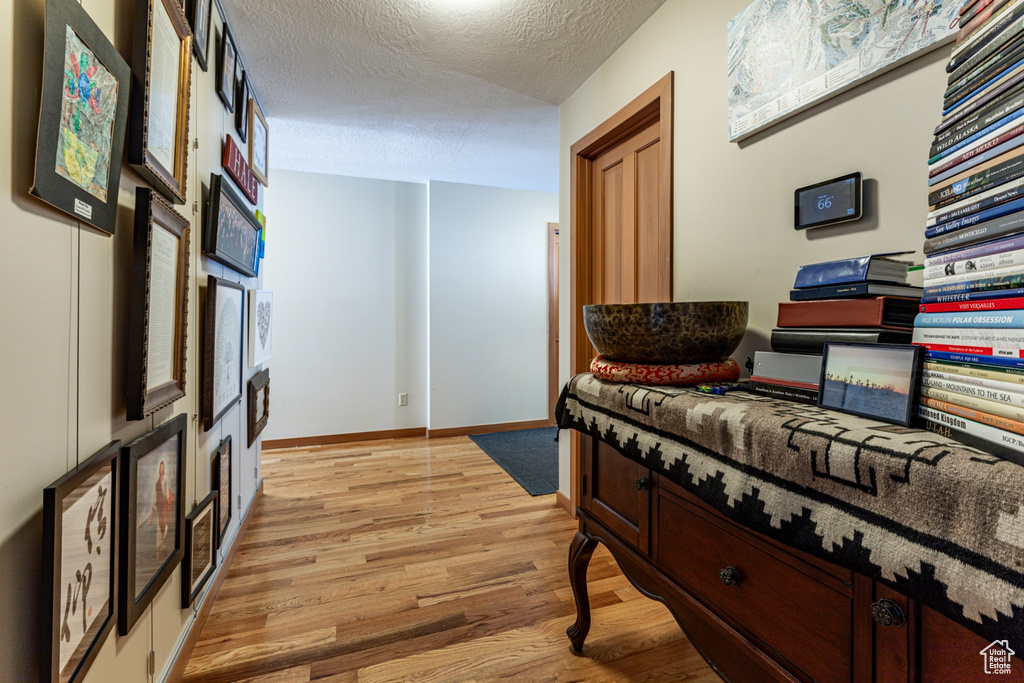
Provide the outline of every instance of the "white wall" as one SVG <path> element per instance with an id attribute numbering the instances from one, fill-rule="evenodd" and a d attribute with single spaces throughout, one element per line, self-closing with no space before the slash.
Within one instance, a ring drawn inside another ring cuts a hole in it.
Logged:
<path id="1" fill-rule="evenodd" d="M 921 249 L 926 211 L 927 154 L 933 129 L 939 120 L 949 48 L 939 49 L 738 144 L 728 142 L 727 125 L 726 25 L 750 0 L 707 2 L 669 0 L 560 107 L 560 212 L 563 240 L 570 238 L 570 146 L 670 71 L 675 71 L 674 224 L 674 300 L 750 300 L 751 310 L 747 335 L 734 357 L 742 363 L 756 349 L 767 349 L 779 301 L 786 300 L 798 265 L 875 252 Z M 798 232 L 792 228 L 792 193 L 795 188 L 856 170 L 862 171 L 867 182 L 869 217 L 856 224 Z M 561 441 L 560 491 L 569 493 L 568 438 Z M 561 345 L 560 380 L 569 380 L 569 344 Z M 560 337 L 569 339 L 569 307 L 561 307 Z M 569 273 L 569 249 L 562 248 L 561 272 Z M 562 278 L 560 300 L 569 301 L 569 278 Z"/>
<path id="2" fill-rule="evenodd" d="M 425 427 L 427 415 L 426 371 L 427 367 L 426 185 L 276 170 L 271 171 L 274 191 L 268 202 L 268 263 L 264 285 L 275 292 L 272 415 L 263 437 L 276 439 Z M 398 408 L 397 393 L 408 392 L 410 405 Z"/>

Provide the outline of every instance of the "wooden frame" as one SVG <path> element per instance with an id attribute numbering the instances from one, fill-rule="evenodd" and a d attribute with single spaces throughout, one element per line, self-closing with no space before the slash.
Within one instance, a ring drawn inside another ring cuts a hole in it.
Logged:
<path id="1" fill-rule="evenodd" d="M 68 0 L 47 0 L 43 77 L 33 187 L 29 190 L 33 196 L 108 234 L 115 232 L 125 131 L 127 125 L 131 69 L 79 3 Z M 77 80 L 67 77 L 66 72 L 78 75 Z"/>
<path id="2" fill-rule="evenodd" d="M 212 0 L 186 0 L 186 11 L 188 21 L 193 33 L 193 50 L 200 67 L 204 72 L 208 71 L 209 37 L 212 24 L 212 10 L 213 4 Z"/>
<path id="3" fill-rule="evenodd" d="M 192 605 L 214 573 L 217 565 L 218 531 L 218 518 L 217 509 L 219 500 L 216 488 L 198 503 L 192 512 L 185 519 L 185 550 L 183 559 L 181 587 L 182 609 L 187 609 Z"/>
<path id="4" fill-rule="evenodd" d="M 654 123 L 658 124 L 661 143 L 659 160 L 661 184 L 658 195 L 658 221 L 674 232 L 673 211 L 673 101 L 674 71 L 668 74 L 610 118 L 571 146 L 570 225 L 570 253 L 571 281 L 570 304 L 570 376 L 587 371 L 591 360 L 596 355 L 586 335 L 583 320 L 583 305 L 597 303 L 593 283 L 594 265 L 602 247 L 596 240 L 594 220 L 591 209 L 593 194 L 593 162 L 599 155 Z M 571 435 L 570 509 L 575 512 L 579 502 L 579 474 L 577 470 L 580 437 L 574 430 Z M 672 248 L 661 251 L 661 260 L 658 265 L 660 286 L 672 298 Z"/>
<path id="5" fill-rule="evenodd" d="M 218 510 L 217 537 L 218 547 L 222 547 L 231 519 L 232 483 L 231 479 L 232 465 L 232 438 L 228 435 L 218 446 L 211 459 L 212 477 L 212 488 L 218 491 Z"/>
<path id="6" fill-rule="evenodd" d="M 246 71 L 239 59 L 238 63 L 241 70 L 241 75 L 236 84 L 237 92 L 236 97 L 235 124 L 236 130 L 242 143 L 246 143 L 248 134 L 248 127 L 249 119 L 248 108 L 250 100 L 250 94 L 251 90 Z"/>
<path id="7" fill-rule="evenodd" d="M 271 358 L 273 337 L 273 291 L 267 290 L 249 290 L 248 361 L 249 367 L 257 367 Z"/>
<path id="8" fill-rule="evenodd" d="M 225 21 L 218 46 L 216 81 L 216 91 L 228 112 L 233 114 L 235 107 L 236 86 L 235 79 L 235 73 L 238 56 L 236 47 L 229 28 Z"/>
<path id="9" fill-rule="evenodd" d="M 249 127 L 248 158 L 250 169 L 256 177 L 264 186 L 268 186 L 269 162 L 269 127 L 257 99 L 253 95 L 249 102 Z"/>
<path id="10" fill-rule="evenodd" d="M 247 414 L 247 446 L 251 447 L 268 422 L 269 414 L 269 397 L 270 393 L 269 382 L 269 368 L 257 373 L 248 381 L 247 388 L 248 407 Z"/>
<path id="11" fill-rule="evenodd" d="M 139 187 L 136 192 L 135 231 L 134 235 L 127 373 L 127 420 L 140 420 L 185 396 L 189 285 L 190 227 L 186 219 L 174 210 L 166 200 L 149 188 Z M 168 277 L 174 277 L 171 309 L 173 318 L 169 325 L 162 317 L 153 315 L 152 299 L 155 293 L 164 300 L 168 297 Z M 156 357 L 161 348 L 171 357 Z M 175 248 L 171 243 L 172 239 L 178 240 Z M 174 267 L 173 275 L 167 271 Z M 168 263 L 175 258 L 176 264 Z"/>
<path id="12" fill-rule="evenodd" d="M 184 510 L 183 503 L 186 462 L 187 414 L 181 414 L 121 449 L 120 517 L 120 564 L 118 588 L 118 630 L 120 635 L 127 635 L 179 564 L 183 554 L 184 528 Z M 173 462 L 171 473 L 167 474 L 168 462 Z"/>
<path id="13" fill-rule="evenodd" d="M 119 454 L 122 442 L 113 441 L 76 468 L 44 489 L 43 530 L 43 574 L 44 610 L 42 615 L 41 680 L 53 683 L 72 683 L 83 680 L 105 639 L 113 629 L 116 618 L 117 586 Z M 93 601 L 105 591 L 106 599 L 97 610 Z"/>
<path id="14" fill-rule="evenodd" d="M 204 233 L 203 252 L 208 256 L 246 276 L 254 277 L 258 276 L 260 231 L 262 227 L 237 191 L 219 174 L 211 174 L 210 195 Z"/>
<path id="15" fill-rule="evenodd" d="M 559 265 L 558 261 L 559 247 L 559 223 L 549 221 L 548 226 L 548 379 L 549 390 L 548 403 L 548 415 L 551 426 L 556 426 L 555 409 L 559 393 L 558 382 L 559 306 Z"/>
<path id="16" fill-rule="evenodd" d="M 203 353 L 203 392 L 202 411 L 205 431 L 209 431 L 223 415 L 242 398 L 242 383 L 244 319 L 244 286 L 209 274 L 207 291 Z"/>
<path id="17" fill-rule="evenodd" d="M 176 0 L 135 0 L 135 24 L 133 48 L 131 108 L 128 161 L 148 181 L 171 201 L 178 204 L 185 203 L 187 175 L 188 137 L 191 79 L 192 34 L 182 8 Z M 161 90 L 175 89 L 174 112 L 157 110 L 156 105 L 165 98 L 159 97 Z M 177 63 L 177 74 L 154 72 L 153 64 L 171 65 Z M 177 44 L 173 46 L 164 43 L 168 38 L 164 17 L 168 20 Z M 156 50 L 161 57 L 153 56 Z"/>

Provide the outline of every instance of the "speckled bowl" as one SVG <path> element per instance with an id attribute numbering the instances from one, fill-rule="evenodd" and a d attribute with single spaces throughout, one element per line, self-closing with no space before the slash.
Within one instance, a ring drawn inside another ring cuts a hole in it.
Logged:
<path id="1" fill-rule="evenodd" d="M 720 361 L 726 359 L 738 346 L 745 332 L 748 316 L 749 302 L 733 301 L 712 302 L 680 302 L 633 304 L 598 304 L 584 306 L 584 320 L 587 335 L 599 353 L 609 359 L 626 362 L 657 364 L 683 364 Z"/>

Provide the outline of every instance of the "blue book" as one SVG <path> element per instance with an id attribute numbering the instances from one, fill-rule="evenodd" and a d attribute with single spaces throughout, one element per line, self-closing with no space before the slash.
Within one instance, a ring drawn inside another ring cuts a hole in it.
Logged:
<path id="1" fill-rule="evenodd" d="M 890 296 L 920 298 L 922 294 L 922 288 L 906 285 L 863 282 L 850 284 L 816 287 L 790 290 L 790 300 L 795 301 L 842 298 L 849 298 L 861 296 Z"/>
<path id="2" fill-rule="evenodd" d="M 1019 368 L 1024 368 L 1024 358 L 1015 358 L 951 352 L 935 351 L 925 348 L 923 357 L 927 360 L 945 361 L 1002 367 Z"/>
<path id="3" fill-rule="evenodd" d="M 1016 120 L 1024 115 L 1024 110 L 1018 110 L 994 123 L 991 124 L 980 131 L 949 147 L 933 157 L 929 158 L 928 164 L 933 164 L 957 152 L 962 149 L 975 143 L 982 138 Z"/>
<path id="4" fill-rule="evenodd" d="M 919 313 L 915 318 L 914 327 L 953 328 L 1024 328 L 1024 310 L 1003 310 L 1001 311 L 977 311 L 930 313 Z"/>
<path id="5" fill-rule="evenodd" d="M 930 238 L 983 222 L 1004 216 L 1024 209 L 1024 198 L 1013 200 L 973 214 L 945 222 L 926 229 L 925 234 L 926 238 Z"/>
<path id="6" fill-rule="evenodd" d="M 1009 289 L 984 291 L 978 292 L 971 292 L 926 296 L 922 298 L 921 304 L 962 302 L 1019 297 L 1024 297 L 1024 288 L 1011 288 Z"/>
<path id="7" fill-rule="evenodd" d="M 895 283 L 906 283 L 908 264 L 887 257 L 913 252 L 892 252 L 814 264 L 803 265 L 798 268 L 794 288 L 798 289 L 875 281 Z"/>

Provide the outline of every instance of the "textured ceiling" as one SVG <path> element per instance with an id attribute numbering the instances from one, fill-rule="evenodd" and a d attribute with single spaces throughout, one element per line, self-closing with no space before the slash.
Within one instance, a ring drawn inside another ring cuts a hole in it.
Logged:
<path id="1" fill-rule="evenodd" d="M 228 21 L 271 127 L 270 167 L 409 181 L 441 180 L 550 191 L 557 191 L 558 105 L 666 0 L 291 0 L 285 3 L 262 0 L 226 0 Z"/>

